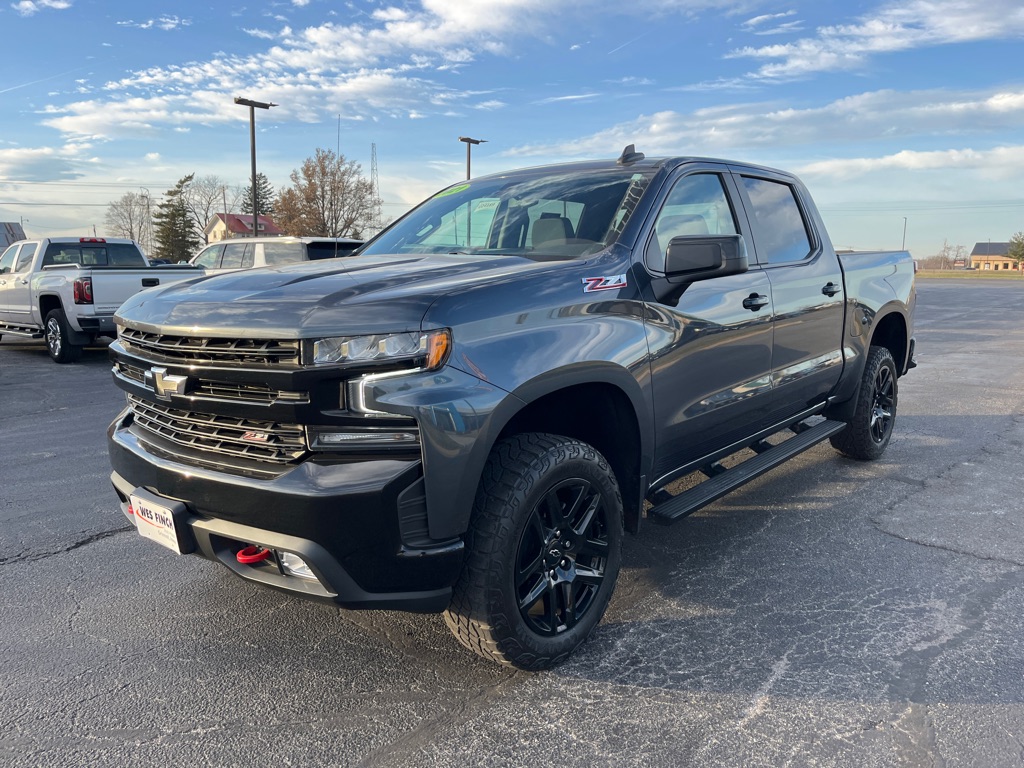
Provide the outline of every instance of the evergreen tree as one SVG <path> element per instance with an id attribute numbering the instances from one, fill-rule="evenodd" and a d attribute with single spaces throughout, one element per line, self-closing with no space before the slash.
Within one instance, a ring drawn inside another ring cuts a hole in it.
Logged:
<path id="1" fill-rule="evenodd" d="M 257 203 L 260 215 L 271 216 L 274 212 L 274 205 L 275 191 L 267 178 L 262 172 L 258 172 L 256 177 L 257 183 L 257 192 L 258 198 Z M 252 186 L 250 182 L 245 188 L 241 206 L 243 214 L 251 215 L 252 211 Z"/>
<path id="2" fill-rule="evenodd" d="M 184 261 L 191 257 L 201 244 L 195 230 L 194 224 L 187 205 L 186 194 L 188 186 L 193 181 L 194 173 L 179 180 L 173 188 L 165 193 L 164 198 L 153 217 L 154 231 L 154 238 L 156 242 L 156 256 L 174 262 Z"/>

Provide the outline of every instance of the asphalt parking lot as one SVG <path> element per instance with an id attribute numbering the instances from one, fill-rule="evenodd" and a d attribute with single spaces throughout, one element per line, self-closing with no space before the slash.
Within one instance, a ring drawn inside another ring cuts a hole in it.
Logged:
<path id="1" fill-rule="evenodd" d="M 902 380 L 896 432 L 884 460 L 867 464 L 841 458 L 825 443 L 669 529 L 647 524 L 625 543 L 625 569 L 605 620 L 581 652 L 555 671 L 533 674 L 498 668 L 462 650 L 438 616 L 340 611 L 251 586 L 213 563 L 173 554 L 139 537 L 118 511 L 108 477 L 104 430 L 122 405 L 102 347 L 90 348 L 76 366 L 53 365 L 41 344 L 0 341 L 0 659 L 0 763 L 13 766 L 502 765 L 619 766 L 1024 766 L 1024 504 L 1020 495 L 1024 441 L 1024 284 L 1006 280 L 921 280 L 917 313 L 918 367 Z"/>

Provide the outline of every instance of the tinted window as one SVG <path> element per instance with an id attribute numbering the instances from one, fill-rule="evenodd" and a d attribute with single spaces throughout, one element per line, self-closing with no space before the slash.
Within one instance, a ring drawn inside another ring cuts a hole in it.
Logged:
<path id="1" fill-rule="evenodd" d="M 730 235 L 738 233 L 735 221 L 721 177 L 717 174 L 695 174 L 680 179 L 674 186 L 657 217 L 654 229 L 646 251 L 646 263 L 652 270 L 663 271 L 666 251 L 672 238 L 681 236 Z"/>
<path id="2" fill-rule="evenodd" d="M 305 250 L 302 242 L 285 242 L 281 243 L 265 243 L 263 246 L 265 264 L 269 266 L 286 264 L 299 262 L 305 260 Z"/>
<path id="3" fill-rule="evenodd" d="M 307 255 L 308 259 L 313 260 L 347 256 L 362 245 L 362 241 L 348 242 L 314 241 L 306 244 Z"/>
<path id="4" fill-rule="evenodd" d="M 755 221 L 757 250 L 761 261 L 773 264 L 801 261 L 810 254 L 811 246 L 803 218 L 792 187 L 784 183 L 742 176 L 742 182 L 751 203 L 751 213 Z"/>
<path id="5" fill-rule="evenodd" d="M 144 267 L 145 263 L 141 253 L 135 245 L 130 243 L 52 243 L 47 247 L 43 260 L 43 266 L 55 264 L 67 264 L 76 263 L 84 266 L 95 267 L 117 266 Z"/>

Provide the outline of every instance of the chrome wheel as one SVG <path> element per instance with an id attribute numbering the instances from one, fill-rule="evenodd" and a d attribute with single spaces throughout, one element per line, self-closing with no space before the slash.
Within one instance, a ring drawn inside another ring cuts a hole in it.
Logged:
<path id="1" fill-rule="evenodd" d="M 59 322 L 56 317 L 52 316 L 48 318 L 46 325 L 46 342 L 50 353 L 53 358 L 60 357 L 62 349 L 62 330 Z"/>

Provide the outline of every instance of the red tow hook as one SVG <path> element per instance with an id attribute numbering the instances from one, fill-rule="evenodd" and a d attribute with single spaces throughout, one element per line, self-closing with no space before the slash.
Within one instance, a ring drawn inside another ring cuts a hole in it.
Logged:
<path id="1" fill-rule="evenodd" d="M 239 563 L 250 565 L 262 562 L 269 558 L 272 554 L 271 550 L 253 545 L 250 545 L 236 553 L 236 558 Z"/>

